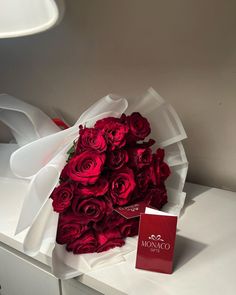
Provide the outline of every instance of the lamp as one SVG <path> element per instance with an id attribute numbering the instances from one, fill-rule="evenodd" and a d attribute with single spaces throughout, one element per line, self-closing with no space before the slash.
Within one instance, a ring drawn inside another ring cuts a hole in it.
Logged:
<path id="1" fill-rule="evenodd" d="M 0 0 L 0 38 L 6 38 L 23 36 L 38 33 L 46 30 L 52 27 L 58 23 L 61 19 L 63 15 L 64 11 L 64 4 L 63 0 Z"/>

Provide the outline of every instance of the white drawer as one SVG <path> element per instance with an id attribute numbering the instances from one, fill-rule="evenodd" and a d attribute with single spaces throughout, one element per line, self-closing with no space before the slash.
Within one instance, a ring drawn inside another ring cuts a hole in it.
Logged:
<path id="1" fill-rule="evenodd" d="M 21 254 L 16 253 L 15 251 L 8 248 L 7 249 L 2 245 L 0 243 L 0 283 L 1 287 L 0 291 L 0 295 L 60 295 L 60 285 L 59 280 L 52 275 L 52 274 L 42 267 L 40 267 L 39 263 L 33 263 Z"/>
<path id="2" fill-rule="evenodd" d="M 61 281 L 62 287 L 62 294 L 65 295 L 103 295 L 103 294 L 81 283 L 75 279 L 71 279 L 69 280 Z"/>

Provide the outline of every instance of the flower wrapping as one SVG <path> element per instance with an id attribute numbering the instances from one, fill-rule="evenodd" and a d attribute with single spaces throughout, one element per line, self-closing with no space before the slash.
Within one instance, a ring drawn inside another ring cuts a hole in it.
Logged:
<path id="1" fill-rule="evenodd" d="M 52 198 L 49 198 L 57 184 L 68 157 L 67 153 L 74 141 L 78 139 L 78 127 L 81 125 L 91 129 L 97 121 L 109 117 L 120 118 L 122 114 L 140 113 L 149 121 L 152 128 L 150 138 L 154 138 L 157 142 L 153 146 L 153 150 L 160 148 L 165 149 L 165 159 L 172 173 L 166 182 L 166 188 L 168 196 L 168 202 L 161 210 L 178 215 L 184 203 L 185 195 L 183 188 L 187 172 L 188 165 L 183 146 L 181 142 L 186 136 L 180 120 L 174 109 L 159 96 L 153 89 L 149 89 L 143 97 L 127 101 L 125 98 L 109 95 L 99 100 L 80 116 L 75 125 L 61 132 L 50 120 L 46 115 L 36 108 L 30 110 L 30 106 L 12 97 L 11 102 L 16 114 L 24 114 L 16 117 L 13 112 L 7 112 L 9 97 L 4 102 L 1 96 L 0 107 L 6 115 L 0 119 L 13 130 L 13 134 L 16 140 L 16 146 L 12 149 L 8 149 L 10 161 L 10 178 L 17 180 L 22 179 L 28 182 L 28 187 L 16 230 L 16 234 L 29 227 L 24 242 L 24 249 L 27 254 L 33 255 L 38 253 L 44 239 L 50 237 L 54 242 L 56 238 L 58 214 L 52 211 Z M 127 237 L 125 246 L 118 248 L 114 248 L 106 252 L 87 254 L 75 255 L 65 250 L 65 246 L 56 243 L 52 255 L 52 264 L 54 275 L 63 278 L 70 278 L 95 268 L 105 266 L 125 260 L 126 254 L 136 250 L 137 237 Z M 96 172 L 89 180 L 80 175 L 84 190 L 89 194 L 86 185 L 92 185 L 97 176 Z M 16 124 L 24 130 L 24 124 L 32 135 L 22 139 L 22 132 L 16 133 L 14 128 Z M 112 236 L 104 232 L 98 239 L 100 241 L 108 239 L 119 239 L 116 235 Z M 109 156 L 109 165 L 120 165 L 116 155 Z M 105 185 L 98 185 L 93 191 L 100 194 Z M 98 140 L 98 147 L 101 151 L 104 147 L 104 141 Z M 85 237 L 92 248 L 94 241 L 89 237 Z M 81 210 L 78 206 L 74 204 L 74 210 Z M 81 232 L 86 224 L 80 224 Z M 37 132 L 40 126 L 43 132 Z M 117 157 L 123 158 L 125 162 L 125 155 Z M 117 144 L 123 144 L 118 139 Z M 70 173 L 74 171 L 72 166 Z M 88 143 L 84 140 L 83 145 Z M 99 161 L 103 162 L 102 156 Z M 23 125 L 19 123 L 25 121 Z M 24 111 L 20 113 L 19 109 Z"/>

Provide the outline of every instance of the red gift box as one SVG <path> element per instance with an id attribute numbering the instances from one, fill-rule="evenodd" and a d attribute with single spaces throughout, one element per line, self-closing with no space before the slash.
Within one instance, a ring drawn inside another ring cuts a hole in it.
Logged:
<path id="1" fill-rule="evenodd" d="M 176 236 L 177 216 L 169 215 L 163 215 L 163 211 L 156 215 L 159 211 L 151 209 L 147 209 L 153 212 L 158 212 L 154 214 L 141 214 L 140 218 L 139 233 L 137 253 L 136 262 L 136 268 L 152 271 L 165 273 L 170 274 L 172 273 L 175 240 Z"/>

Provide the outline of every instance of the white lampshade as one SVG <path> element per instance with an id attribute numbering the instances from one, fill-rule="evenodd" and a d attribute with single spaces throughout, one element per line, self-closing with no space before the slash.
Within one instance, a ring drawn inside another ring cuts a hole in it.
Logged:
<path id="1" fill-rule="evenodd" d="M 15 37 L 33 34 L 46 30 L 50 28 L 56 24 L 62 17 L 64 10 L 64 5 L 63 0 L 0 0 L 0 38 L 6 38 Z"/>

